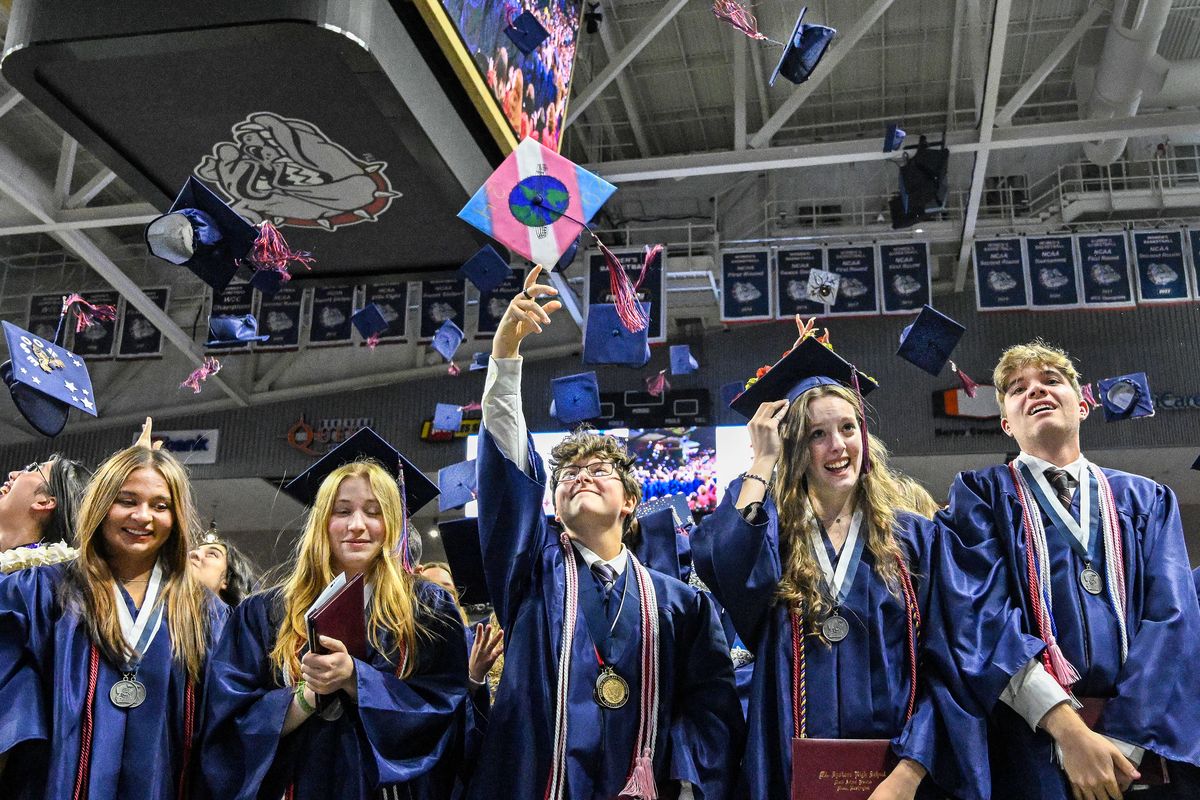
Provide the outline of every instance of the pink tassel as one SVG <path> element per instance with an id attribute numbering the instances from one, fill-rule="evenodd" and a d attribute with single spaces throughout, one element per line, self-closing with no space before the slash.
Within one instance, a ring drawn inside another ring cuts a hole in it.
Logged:
<path id="1" fill-rule="evenodd" d="M 267 269 L 279 272 L 284 281 L 290 279 L 288 272 L 288 264 L 293 261 L 311 269 L 308 265 L 315 260 L 309 252 L 291 249 L 278 229 L 268 221 L 261 223 L 249 260 L 255 269 Z"/>
<path id="2" fill-rule="evenodd" d="M 859 376 L 857 369 L 852 369 L 852 384 L 862 417 L 862 441 L 861 472 L 864 476 L 870 473 L 872 464 L 870 456 L 870 444 L 867 421 L 867 412 L 860 387 Z"/>
<path id="3" fill-rule="evenodd" d="M 76 332 L 82 332 L 93 325 L 103 321 L 110 321 L 115 320 L 117 313 L 116 306 L 107 304 L 93 304 L 88 302 L 79 293 L 74 293 L 68 296 L 64 297 L 61 314 L 65 316 L 73 306 L 77 317 Z"/>
<path id="4" fill-rule="evenodd" d="M 610 290 L 617 313 L 624 327 L 631 332 L 637 332 L 647 328 L 649 320 L 637 300 L 637 289 L 645 275 L 646 269 L 651 259 L 651 252 L 648 247 L 642 271 L 636 284 L 631 282 L 624 268 L 609 248 L 595 236 L 594 238 L 609 269 Z M 656 252 L 661 252 L 661 245 L 656 246 Z"/>
<path id="5" fill-rule="evenodd" d="M 365 342 L 369 349 L 373 351 L 380 342 L 382 333 L 375 333 L 368 337 Z"/>
<path id="6" fill-rule="evenodd" d="M 653 773 L 653 766 L 647 752 L 645 752 L 635 760 L 634 767 L 625 786 L 618 795 L 619 800 L 657 800 L 657 791 Z"/>
<path id="7" fill-rule="evenodd" d="M 452 376 L 457 376 L 461 374 L 461 369 L 452 361 L 450 361 L 448 369 L 448 374 Z"/>
<path id="8" fill-rule="evenodd" d="M 481 404 L 477 402 L 473 402 L 467 404 L 460 407 L 464 412 L 471 411 L 477 411 L 482 409 Z"/>
<path id="9" fill-rule="evenodd" d="M 1092 388 L 1092 386 L 1089 382 L 1081 387 L 1081 399 L 1088 405 L 1089 409 L 1093 409 L 1099 406 L 1101 404 L 1095 399 Z"/>
<path id="10" fill-rule="evenodd" d="M 714 0 L 712 11 L 717 18 L 726 22 L 752 39 L 761 40 L 769 39 L 759 31 L 756 18 L 743 6 L 735 0 Z"/>
<path id="11" fill-rule="evenodd" d="M 1080 675 L 1063 653 L 1056 640 L 1052 639 L 1048 645 L 1047 652 L 1051 674 L 1064 690 L 1069 692 L 1072 685 L 1080 680 Z"/>
<path id="12" fill-rule="evenodd" d="M 195 370 L 180 384 L 180 388 L 188 388 L 192 389 L 195 395 L 201 392 L 200 383 L 206 381 L 208 377 L 220 371 L 221 365 L 219 361 L 213 357 L 205 357 L 202 365 Z"/>
<path id="13" fill-rule="evenodd" d="M 645 381 L 647 392 L 654 397 L 661 397 L 664 393 L 670 389 L 670 385 L 665 376 L 666 370 L 662 370 L 658 374 L 648 377 Z"/>
<path id="14" fill-rule="evenodd" d="M 975 398 L 978 390 L 978 384 L 974 381 L 952 361 L 949 362 L 952 371 L 956 373 L 965 392 L 969 398 Z"/>

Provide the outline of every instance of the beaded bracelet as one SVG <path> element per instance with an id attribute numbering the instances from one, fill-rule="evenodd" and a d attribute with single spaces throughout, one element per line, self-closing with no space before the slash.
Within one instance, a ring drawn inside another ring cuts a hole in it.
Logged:
<path id="1" fill-rule="evenodd" d="M 758 475 L 744 471 L 739 477 L 744 480 L 747 479 L 754 480 L 759 482 L 769 489 L 770 485 L 768 480 Z"/>

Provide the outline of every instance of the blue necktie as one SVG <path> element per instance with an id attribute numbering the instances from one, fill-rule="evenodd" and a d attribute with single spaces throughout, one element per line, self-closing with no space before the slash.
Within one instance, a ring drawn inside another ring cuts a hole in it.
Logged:
<path id="1" fill-rule="evenodd" d="M 590 567 L 596 578 L 602 583 L 603 589 L 603 599 L 607 603 L 617 578 L 617 574 L 615 570 L 611 565 L 601 562 L 597 562 Z"/>

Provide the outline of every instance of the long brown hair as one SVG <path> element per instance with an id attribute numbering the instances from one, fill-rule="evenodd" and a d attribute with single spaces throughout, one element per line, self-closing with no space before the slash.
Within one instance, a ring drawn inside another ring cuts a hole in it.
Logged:
<path id="1" fill-rule="evenodd" d="M 855 393 L 843 386 L 823 385 L 805 392 L 791 404 L 781 425 L 782 451 L 774 484 L 774 495 L 778 513 L 783 574 L 777 596 L 790 607 L 797 609 L 811 631 L 819 632 L 819 624 L 833 608 L 824 590 L 822 572 L 809 544 L 810 532 L 817 521 L 807 490 L 806 471 L 811 461 L 807 444 L 810 432 L 808 409 L 813 401 L 826 397 L 836 397 L 852 405 L 860 431 L 863 423 Z M 899 596 L 899 572 L 896 559 L 903 556 L 894 535 L 899 494 L 894 476 L 888 466 L 888 452 L 879 437 L 873 433 L 869 438 L 871 472 L 858 478 L 856 504 L 864 512 L 865 544 L 874 557 L 874 568 L 894 595 Z"/>
<path id="2" fill-rule="evenodd" d="M 390 631 L 408 656 L 406 669 L 400 677 L 407 677 L 416 665 L 415 650 L 418 638 L 429 634 L 418 621 L 419 600 L 416 593 L 417 577 L 403 568 L 400 555 L 401 537 L 406 529 L 398 483 L 383 466 L 372 460 L 360 460 L 341 466 L 324 479 L 319 488 L 296 548 L 291 574 L 281 585 L 285 611 L 270 659 L 281 672 L 295 676 L 300 674 L 299 653 L 308 640 L 305 613 L 334 577 L 328 529 L 338 490 L 343 481 L 349 478 L 367 479 L 379 507 L 384 524 L 384 538 L 381 550 L 363 576 L 373 588 L 367 627 L 369 642 L 381 654 L 385 649 L 378 635 L 380 630 Z"/>
<path id="3" fill-rule="evenodd" d="M 108 564 L 102 526 L 121 488 L 135 470 L 145 468 L 154 469 L 169 486 L 172 517 L 172 527 L 157 556 L 165 572 L 160 595 L 165 611 L 173 656 L 193 681 L 201 680 L 210 629 L 204 589 L 192 575 L 187 565 L 188 553 L 200 530 L 188 475 L 182 464 L 169 452 L 136 445 L 113 455 L 98 468 L 88 484 L 79 506 L 77 527 L 80 555 L 68 568 L 64 592 L 65 606 L 78 610 L 90 638 L 111 662 L 118 664 L 137 656 L 122 635 L 115 596 L 116 581 Z"/>

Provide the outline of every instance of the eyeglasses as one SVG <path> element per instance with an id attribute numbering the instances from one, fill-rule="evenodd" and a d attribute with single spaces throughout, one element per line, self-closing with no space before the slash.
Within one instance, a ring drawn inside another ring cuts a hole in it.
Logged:
<path id="1" fill-rule="evenodd" d="M 27 473 L 38 473 L 45 483 L 49 483 L 49 480 L 42 471 L 42 467 L 41 462 L 34 461 L 22 468 L 22 472 Z"/>
<path id="2" fill-rule="evenodd" d="M 602 478 L 611 476 L 614 472 L 615 466 L 612 462 L 595 462 L 582 466 L 569 466 L 562 469 L 558 475 L 558 483 L 568 483 L 576 480 L 585 469 L 589 475 L 594 478 Z"/>

